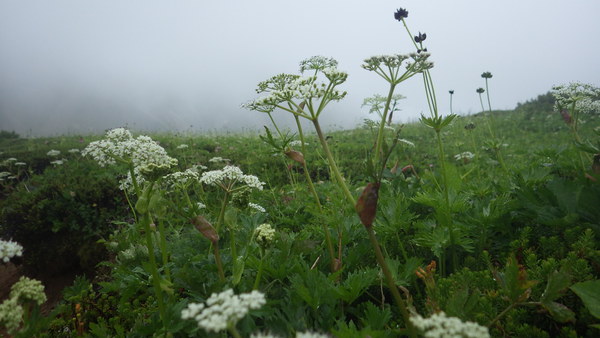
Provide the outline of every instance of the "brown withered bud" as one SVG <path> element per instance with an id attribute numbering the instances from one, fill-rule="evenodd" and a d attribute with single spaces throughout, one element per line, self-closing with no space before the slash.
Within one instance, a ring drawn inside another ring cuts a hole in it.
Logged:
<path id="1" fill-rule="evenodd" d="M 206 220 L 203 216 L 199 215 L 191 220 L 192 223 L 200 233 L 214 244 L 218 242 L 219 238 L 216 230 L 211 223 Z"/>
<path id="2" fill-rule="evenodd" d="M 356 204 L 355 208 L 358 214 L 362 224 L 366 227 L 371 227 L 375 218 L 377 208 L 378 198 L 378 193 L 380 186 L 380 182 L 374 183 L 369 183 L 365 188 L 361 194 Z"/>
<path id="3" fill-rule="evenodd" d="M 560 112 L 560 113 L 562 117 L 565 122 L 565 123 L 570 124 L 572 123 L 572 118 L 568 111 L 569 110 L 563 109 Z"/>
<path id="4" fill-rule="evenodd" d="M 390 171 L 392 174 L 396 174 L 398 170 L 399 166 L 399 162 L 397 159 L 394 165 Z"/>
<path id="5" fill-rule="evenodd" d="M 293 150 L 289 150 L 285 152 L 285 155 L 292 160 L 303 165 L 305 164 L 305 162 L 303 154 L 301 152 Z"/>

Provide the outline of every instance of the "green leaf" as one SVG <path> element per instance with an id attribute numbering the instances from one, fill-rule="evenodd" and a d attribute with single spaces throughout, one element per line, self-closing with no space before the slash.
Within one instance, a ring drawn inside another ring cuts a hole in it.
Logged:
<path id="1" fill-rule="evenodd" d="M 549 302 L 547 303 L 542 303 L 543 307 L 547 309 L 555 320 L 562 323 L 576 320 L 574 312 L 564 305 L 559 303 L 553 302 Z"/>
<path id="2" fill-rule="evenodd" d="M 569 288 L 573 291 L 579 296 L 590 313 L 596 318 L 600 319 L 600 280 L 593 280 L 591 281 L 581 282 L 573 285 Z"/>
<path id="3" fill-rule="evenodd" d="M 239 256 L 234 260 L 233 265 L 233 270 L 232 283 L 234 286 L 238 284 L 241 280 L 241 278 L 245 268 L 245 261 L 243 256 Z"/>
<path id="4" fill-rule="evenodd" d="M 545 291 L 544 292 L 541 297 L 540 302 L 544 304 L 549 303 L 553 301 L 559 297 L 562 291 L 566 289 L 571 283 L 571 279 L 570 275 L 562 271 L 555 271 L 549 276 Z"/>

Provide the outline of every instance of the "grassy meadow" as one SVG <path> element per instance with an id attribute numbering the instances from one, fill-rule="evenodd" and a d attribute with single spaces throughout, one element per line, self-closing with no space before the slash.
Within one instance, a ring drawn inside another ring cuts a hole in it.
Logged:
<path id="1" fill-rule="evenodd" d="M 28 276 L 47 278 L 76 268 L 81 273 L 53 311 L 43 316 L 32 310 L 30 318 L 15 332 L 53 336 L 149 336 L 161 333 L 174 336 L 219 335 L 180 315 L 191 303 L 204 303 L 211 295 L 231 288 L 237 295 L 259 290 L 267 302 L 227 328 L 243 337 L 259 333 L 285 337 L 298 333 L 329 334 L 342 337 L 392 337 L 407 334 L 405 323 L 379 265 L 365 226 L 336 183 L 315 133 L 306 133 L 304 158 L 319 201 L 310 192 L 302 163 L 274 149 L 262 135 L 226 135 L 162 134 L 150 135 L 178 162 L 169 173 L 195 168 L 200 175 L 179 185 L 160 181 L 150 198 L 160 200 L 145 211 L 152 222 L 144 225 L 143 192 L 138 195 L 118 188 L 128 169 L 123 163 L 101 168 L 94 159 L 80 154 L 86 146 L 104 136 L 69 136 L 33 139 L 6 137 L 1 140 L 3 170 L 12 173 L 2 180 L 2 237 L 21 243 L 25 251 L 19 262 Z M 580 154 L 562 117 L 535 100 L 514 111 L 492 112 L 505 167 L 497 160 L 498 150 L 489 149 L 488 114 L 455 118 L 443 133 L 450 205 L 445 205 L 435 133 L 422 123 L 394 126 L 402 140 L 392 150 L 382 175 L 373 228 L 391 275 L 411 316 L 428 317 L 438 312 L 486 327 L 492 336 L 593 336 L 597 331 L 593 308 L 598 295 L 581 296 L 575 287 L 598 286 L 599 260 L 600 188 L 588 161 L 585 172 L 580 166 Z M 359 128 L 327 133 L 327 142 L 353 197 L 357 199 L 371 179 L 366 168 L 377 131 L 371 122 Z M 241 178 L 229 192 L 216 185 L 201 183 L 202 173 L 221 170 L 231 164 L 265 182 L 261 190 L 243 186 Z M 592 116 L 580 126 L 582 138 L 596 141 L 597 118 Z M 267 223 L 274 232 L 263 238 L 255 230 Z M 326 231 L 334 251 L 328 250 Z"/>
<path id="2" fill-rule="evenodd" d="M 299 74 L 278 74 L 256 85 L 257 97 L 243 105 L 252 114 L 268 114 L 272 123 L 256 134 L 156 134 L 117 128 L 100 135 L 69 135 L 47 138 L 22 138 L 8 131 L 0 131 L 0 272 L 15 268 L 22 275 L 17 282 L 2 285 L 4 298 L 0 306 L 1 333 L 19 337 L 520 337 L 598 337 L 600 330 L 600 89 L 579 82 L 560 86 L 507 112 L 492 110 L 488 81 L 493 81 L 491 72 L 480 74 L 486 86 L 476 89 L 482 112 L 469 117 L 452 114 L 452 89 L 449 108 L 438 108 L 438 100 L 446 102 L 435 90 L 425 33 L 413 36 L 407 26 L 408 11 L 400 9 L 393 15 L 404 27 L 415 48 L 415 53 L 373 56 L 365 59 L 362 67 L 389 84 L 389 93 L 365 99 L 373 118 L 352 130 L 326 131 L 318 118 L 347 94 L 342 89 L 348 74 L 337 69 L 337 60 L 318 56 L 301 61 Z M 413 77 L 422 82 L 429 112 L 416 123 L 404 125 L 389 123 L 399 109 L 403 82 Z M 48 305 L 43 282 L 75 274 L 76 278 L 62 291 L 60 302 Z M 278 125 L 280 114 L 293 114 L 297 125 L 289 130 Z"/>

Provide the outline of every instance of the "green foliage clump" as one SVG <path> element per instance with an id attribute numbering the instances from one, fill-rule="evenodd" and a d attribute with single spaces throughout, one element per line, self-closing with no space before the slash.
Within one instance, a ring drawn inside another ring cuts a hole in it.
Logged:
<path id="1" fill-rule="evenodd" d="M 3 238 L 11 238 L 23 245 L 25 253 L 23 263 L 28 270 L 36 273 L 57 274 L 72 268 L 82 268 L 87 271 L 91 271 L 97 263 L 107 257 L 103 246 L 95 243 L 99 238 L 112 232 L 114 226 L 111 222 L 124 217 L 127 205 L 121 192 L 115 188 L 116 180 L 112 172 L 99 168 L 88 160 L 55 167 L 48 167 L 42 175 L 36 175 L 19 185 L 17 189 L 0 203 L 2 210 L 0 224 L 0 233 Z"/>

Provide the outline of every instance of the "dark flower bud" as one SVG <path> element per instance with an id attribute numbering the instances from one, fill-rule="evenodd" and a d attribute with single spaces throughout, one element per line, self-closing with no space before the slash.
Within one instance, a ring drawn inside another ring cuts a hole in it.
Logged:
<path id="1" fill-rule="evenodd" d="M 419 32 L 419 35 L 415 36 L 414 39 L 416 43 L 420 43 L 424 41 L 425 40 L 427 36 L 426 33 L 423 33 Z"/>
<path id="2" fill-rule="evenodd" d="M 492 76 L 491 72 L 485 72 L 481 74 L 481 77 L 484 78 L 489 79 L 487 78 L 492 78 Z"/>
<path id="3" fill-rule="evenodd" d="M 454 94 L 454 90 L 449 90 L 449 92 L 451 95 Z"/>
<path id="4" fill-rule="evenodd" d="M 407 18 L 408 16 L 408 12 L 406 9 L 400 8 L 394 14 L 394 18 L 399 21 L 402 21 L 403 18 Z"/>
<path id="5" fill-rule="evenodd" d="M 479 88 L 475 91 L 480 94 L 481 94 L 485 92 L 485 89 L 481 88 Z"/>
<path id="6" fill-rule="evenodd" d="M 472 123 L 472 122 L 468 124 L 463 127 L 467 130 L 472 130 L 476 128 L 474 127 L 476 127 L 474 123 Z"/>

